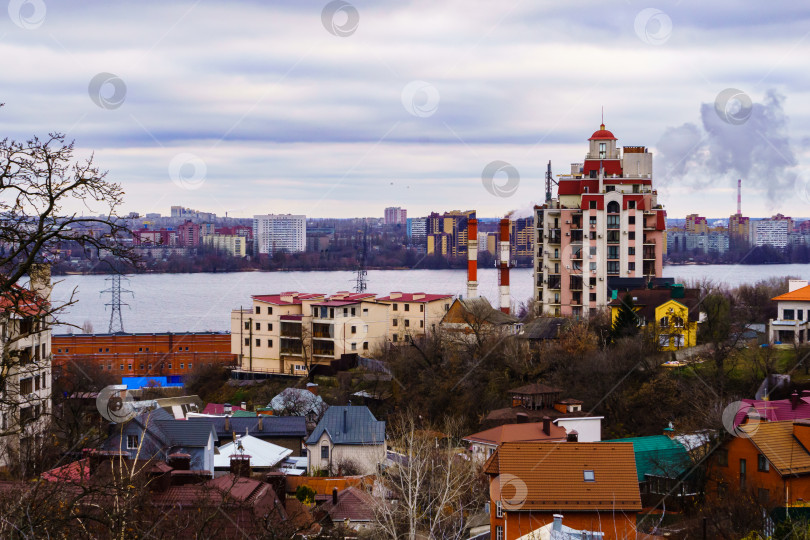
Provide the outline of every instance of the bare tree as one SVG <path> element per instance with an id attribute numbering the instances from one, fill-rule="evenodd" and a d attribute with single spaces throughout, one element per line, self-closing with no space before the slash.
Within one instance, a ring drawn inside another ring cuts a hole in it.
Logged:
<path id="1" fill-rule="evenodd" d="M 375 508 L 375 525 L 377 537 L 383 538 L 414 540 L 418 538 L 441 539 L 459 539 L 463 537 L 466 516 L 484 506 L 485 482 L 478 466 L 465 453 L 452 445 L 449 438 L 427 426 L 419 426 L 413 415 L 406 415 L 398 419 L 392 427 L 389 444 L 396 457 L 385 467 L 380 477 L 381 485 L 388 498 L 396 500 L 393 504 L 383 499 Z M 453 424 L 449 422 L 443 426 L 445 431 L 453 431 Z"/>

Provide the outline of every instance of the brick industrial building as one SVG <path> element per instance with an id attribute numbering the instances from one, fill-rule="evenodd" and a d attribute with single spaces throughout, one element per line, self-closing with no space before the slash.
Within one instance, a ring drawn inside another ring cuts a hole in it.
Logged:
<path id="1" fill-rule="evenodd" d="M 52 339 L 53 367 L 58 369 L 71 362 L 81 365 L 92 365 L 103 371 L 108 371 L 117 376 L 152 376 L 189 375 L 198 367 L 216 365 L 231 366 L 237 364 L 237 356 L 231 353 L 231 338 L 229 333 L 201 333 L 103 334 L 54 335 Z"/>

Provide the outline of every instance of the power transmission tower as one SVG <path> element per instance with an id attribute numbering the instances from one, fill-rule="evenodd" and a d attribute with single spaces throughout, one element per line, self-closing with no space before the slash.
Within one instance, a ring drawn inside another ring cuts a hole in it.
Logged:
<path id="1" fill-rule="evenodd" d="M 111 307 L 111 314 L 108 331 L 110 334 L 117 333 L 123 333 L 124 331 L 121 308 L 123 306 L 128 306 L 129 304 L 122 302 L 121 293 L 129 293 L 135 295 L 132 291 L 121 288 L 121 284 L 122 276 L 118 274 L 114 274 L 104 280 L 111 282 L 111 286 L 107 289 L 101 291 L 101 294 L 107 293 L 111 293 L 111 301 L 104 305 Z M 123 280 L 129 281 L 125 276 Z"/>
<path id="2" fill-rule="evenodd" d="M 362 245 L 357 268 L 356 274 L 355 293 L 361 293 L 365 291 L 367 287 L 367 272 L 366 268 L 367 254 L 367 238 L 368 224 L 366 223 L 363 230 Z"/>

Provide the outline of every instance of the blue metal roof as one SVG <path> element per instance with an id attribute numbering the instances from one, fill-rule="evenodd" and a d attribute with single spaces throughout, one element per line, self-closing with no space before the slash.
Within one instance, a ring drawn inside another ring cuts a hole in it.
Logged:
<path id="1" fill-rule="evenodd" d="M 333 444 L 344 444 L 365 445 L 382 444 L 385 439 L 385 422 L 377 420 L 366 406 L 332 406 L 326 412 L 305 444 L 312 445 L 316 444 L 325 431 Z"/>

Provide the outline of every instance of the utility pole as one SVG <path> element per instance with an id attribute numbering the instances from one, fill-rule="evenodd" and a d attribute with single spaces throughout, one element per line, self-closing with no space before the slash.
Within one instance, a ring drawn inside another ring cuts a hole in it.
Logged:
<path id="1" fill-rule="evenodd" d="M 107 293 L 111 293 L 111 301 L 104 305 L 111 307 L 111 312 L 108 333 L 123 333 L 124 331 L 121 308 L 123 306 L 128 306 L 128 304 L 123 302 L 121 298 L 121 293 L 129 293 L 135 295 L 132 291 L 121 288 L 121 280 L 130 281 L 126 278 L 119 274 L 114 274 L 104 280 L 111 282 L 110 288 L 101 291 L 101 294 Z"/>

